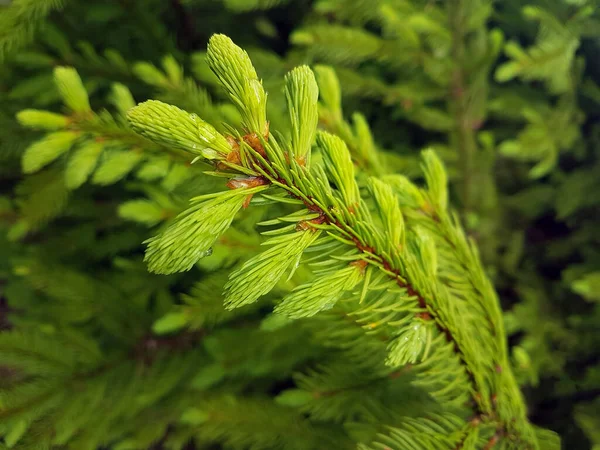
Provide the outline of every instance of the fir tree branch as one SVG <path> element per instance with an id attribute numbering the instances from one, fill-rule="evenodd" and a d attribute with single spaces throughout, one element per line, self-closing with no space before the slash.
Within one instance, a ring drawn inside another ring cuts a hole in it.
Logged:
<path id="1" fill-rule="evenodd" d="M 20 48 L 28 44 L 33 39 L 36 32 L 46 18 L 52 11 L 63 9 L 68 0 L 13 0 L 9 6 L 0 7 L 0 62 L 3 62 L 6 56 L 16 51 Z"/>
<path id="2" fill-rule="evenodd" d="M 376 251 L 376 243 L 368 240 L 358 234 L 351 224 L 338 218 L 332 217 L 330 212 L 323 209 L 320 205 L 324 203 L 323 199 L 313 198 L 310 191 L 303 192 L 302 187 L 288 182 L 281 178 L 277 179 L 270 176 L 266 171 L 262 173 L 272 184 L 276 184 L 286 190 L 293 197 L 303 202 L 307 209 L 319 214 L 319 224 L 326 224 L 342 230 L 349 236 L 355 247 L 363 256 L 362 260 L 381 269 L 394 280 L 399 287 L 406 290 L 409 296 L 416 298 L 421 309 L 427 311 L 417 315 L 421 320 L 434 322 L 439 330 L 452 345 L 455 352 L 465 364 L 465 368 L 470 376 L 470 380 L 473 385 L 473 399 L 480 409 L 481 416 L 487 408 L 482 404 L 482 395 L 479 390 L 474 375 L 475 370 L 467 366 L 461 346 L 452 332 L 440 319 L 434 308 L 430 304 L 425 295 L 419 291 L 399 268 L 395 267 L 392 261 Z M 349 208 L 353 205 L 345 205 Z M 305 195 L 298 195 L 299 192 Z"/>
<path id="3" fill-rule="evenodd" d="M 378 378 L 346 386 L 336 389 L 324 391 L 314 391 L 313 394 L 315 398 L 324 397 L 334 396 L 342 392 L 356 390 L 361 390 L 373 386 L 374 383 L 378 383 L 397 378 L 407 373 L 411 370 L 412 366 L 411 364 L 407 364 L 401 368 L 393 371 Z"/>
<path id="4" fill-rule="evenodd" d="M 408 215 L 407 219 L 434 229 L 433 235 L 441 237 L 442 243 L 451 248 L 451 259 L 461 267 L 458 273 L 462 273 L 456 281 L 458 285 L 469 285 L 477 296 L 471 297 L 480 304 L 479 310 L 486 320 L 491 330 L 491 337 L 497 347 L 490 353 L 495 363 L 496 380 L 493 394 L 491 415 L 484 410 L 480 410 L 472 421 L 472 427 L 476 428 L 483 423 L 488 424 L 490 420 L 497 420 L 497 436 L 515 436 L 515 429 L 523 427 L 528 428 L 525 412 L 525 403 L 510 367 L 504 321 L 497 296 L 489 279 L 486 275 L 474 246 L 461 229 L 458 219 L 450 216 L 446 210 L 424 200 L 427 196 L 424 191 L 422 195 L 418 197 L 422 203 L 416 206 L 418 212 L 415 217 Z M 389 175 L 382 178 L 393 184 L 402 205 L 408 206 L 407 195 L 408 185 L 402 181 L 403 177 L 395 175 Z M 515 425 L 515 417 L 496 407 L 500 404 L 512 403 L 516 405 L 511 413 L 518 411 L 520 422 Z M 453 283 L 444 281 L 451 289 Z M 527 439 L 522 443 L 517 445 L 526 445 Z M 429 223 L 422 222 L 425 217 Z"/>
<path id="5" fill-rule="evenodd" d="M 497 343 L 498 347 L 492 354 L 496 362 L 495 370 L 500 373 L 509 367 L 508 352 L 502 314 L 496 294 L 490 281 L 486 275 L 479 259 L 472 245 L 463 234 L 457 219 L 453 220 L 443 208 L 436 208 L 430 203 L 424 203 L 418 208 L 419 214 L 418 221 L 421 221 L 422 217 L 427 217 L 431 222 L 427 225 L 436 229 L 434 236 L 443 236 L 443 240 L 452 250 L 452 256 L 460 266 L 463 273 L 467 275 L 466 280 L 476 294 L 481 307 L 481 313 L 485 316 L 492 329 L 492 339 Z M 497 392 L 511 392 L 511 397 L 520 398 L 519 388 L 513 377 L 505 377 L 501 385 L 497 386 Z M 352 155 L 353 160 L 361 161 L 361 156 L 355 146 L 352 146 L 354 139 L 350 131 L 342 129 L 340 135 L 347 143 Z M 473 426 L 477 427 L 484 419 L 481 410 L 473 421 Z M 507 435 L 506 426 L 512 417 L 502 417 L 507 423 L 499 426 L 500 431 Z M 399 185 L 398 194 L 400 198 L 406 195 L 406 185 Z M 368 150 L 372 152 L 378 152 L 372 146 Z M 523 409 L 523 400 L 521 399 L 519 408 Z M 325 86 L 328 91 L 337 91 Z M 390 175 L 389 179 L 394 179 L 395 175 Z M 506 398 L 499 401 L 510 401 Z M 324 72 L 323 68 L 318 72 Z"/>
<path id="6" fill-rule="evenodd" d="M 197 139 L 187 132 L 189 115 L 184 111 L 153 101 L 135 107 L 128 115 L 134 129 L 154 140 L 195 149 L 200 145 L 201 156 L 216 160 L 216 165 L 234 177 L 227 186 L 244 194 L 270 188 L 279 188 L 304 209 L 290 215 L 264 224 L 293 223 L 268 233 L 276 235 L 269 242 L 273 247 L 247 262 L 233 274 L 227 286 L 225 303 L 231 308 L 250 303 L 270 290 L 288 267 L 323 234 L 323 242 L 331 241 L 346 250 L 339 263 L 324 277 L 295 291 L 277 307 L 292 311 L 292 317 L 309 316 L 326 306 L 311 296 L 311 288 L 319 289 L 328 282 L 332 282 L 331 302 L 342 292 L 355 286 L 353 269 L 348 270 L 348 286 L 339 282 L 346 274 L 343 261 L 364 274 L 372 270 L 396 285 L 395 292 L 403 293 L 416 306 L 389 328 L 398 327 L 394 347 L 397 355 L 387 361 L 393 365 L 419 358 L 427 341 L 427 349 L 433 341 L 439 357 L 456 363 L 456 367 L 446 367 L 447 374 L 456 372 L 456 379 L 467 374 L 460 391 L 445 399 L 463 404 L 465 396 L 470 395 L 481 423 L 494 424 L 513 440 L 522 439 L 525 448 L 537 448 L 535 437 L 526 421 L 523 404 L 509 367 L 490 367 L 491 356 L 503 332 L 487 340 L 487 324 L 478 323 L 484 315 L 479 308 L 486 308 L 497 298 L 485 296 L 479 305 L 470 305 L 469 298 L 451 297 L 438 280 L 436 251 L 433 242 L 416 228 L 408 240 L 397 198 L 389 185 L 376 179 L 369 181 L 371 196 L 381 216 L 383 232 L 377 229 L 367 205 L 360 194 L 349 152 L 341 139 L 326 133 L 317 134 L 316 144 L 321 151 L 323 165 L 311 166 L 306 146 L 314 132 L 316 100 L 312 95 L 314 79 L 307 68 L 296 68 L 286 79 L 290 92 L 302 85 L 302 93 L 288 94 L 288 103 L 296 137 L 289 143 L 279 139 L 269 131 L 265 107 L 266 94 L 246 53 L 225 37 L 217 35 L 211 39 L 208 52 L 209 63 L 221 80 L 244 118 L 245 134 L 227 138 L 228 144 L 199 122 Z M 183 230 L 183 219 L 158 238 L 171 248 L 149 248 L 151 270 L 168 273 L 188 269 L 206 250 L 215 237 L 206 227 L 209 222 L 231 223 L 233 213 L 219 210 L 189 237 Z M 429 188 L 426 196 L 433 206 L 443 211 L 447 206 L 446 174 L 440 162 L 431 151 L 424 154 L 426 176 Z M 233 194 L 221 193 L 210 197 L 219 203 Z M 496 373 L 501 380 L 499 388 L 508 392 L 494 393 Z M 394 320 L 393 314 L 366 327 Z M 199 242 L 200 248 L 189 248 L 188 240 Z M 438 330 L 435 337 L 431 337 L 429 323 Z M 193 206 L 188 214 L 200 211 L 201 206 Z M 426 358 L 423 367 L 436 362 Z M 292 308 L 288 303 L 292 297 L 297 304 Z M 396 436 L 400 439 L 404 432 L 398 428 Z M 505 423 L 505 419 L 518 422 L 514 425 Z M 499 394 L 502 401 L 496 412 Z M 411 324 L 410 328 L 402 328 L 403 323 Z M 179 263 L 183 255 L 185 266 Z M 491 323 L 498 321 L 497 313 Z M 479 325 L 483 331 L 475 332 Z"/>

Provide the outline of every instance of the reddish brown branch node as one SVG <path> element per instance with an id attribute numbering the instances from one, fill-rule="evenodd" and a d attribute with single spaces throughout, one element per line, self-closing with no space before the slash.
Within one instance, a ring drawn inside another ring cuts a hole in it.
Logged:
<path id="1" fill-rule="evenodd" d="M 254 133 L 249 133 L 243 136 L 242 140 L 263 157 L 266 157 L 266 152 L 262 144 L 261 138 L 257 133 L 253 132 Z M 268 141 L 269 133 L 269 122 L 265 122 L 265 127 L 262 138 L 266 141 Z"/>
<path id="2" fill-rule="evenodd" d="M 487 443 L 483 449 L 484 450 L 491 450 L 499 442 L 500 438 L 498 434 L 495 434 Z"/>
<path id="3" fill-rule="evenodd" d="M 368 263 L 366 260 L 360 259 L 361 260 L 352 261 L 350 264 L 350 265 L 358 267 L 362 274 L 363 273 L 364 273 Z"/>
<path id="4" fill-rule="evenodd" d="M 245 199 L 243 205 L 242 203 L 242 208 L 245 209 L 248 207 L 253 197 L 253 194 L 249 194 Z"/>
<path id="5" fill-rule="evenodd" d="M 226 186 L 231 189 L 246 188 L 250 188 L 258 186 L 265 185 L 269 184 L 269 181 L 265 178 L 261 176 L 256 177 L 241 178 L 233 178 L 227 182 Z M 249 194 L 245 199 L 242 205 L 244 209 L 248 207 L 254 194 Z"/>
<path id="6" fill-rule="evenodd" d="M 226 186 L 231 189 L 246 188 L 251 188 L 263 185 L 269 184 L 269 181 L 265 177 L 261 176 L 256 176 L 258 177 L 236 178 L 231 179 L 227 182 Z"/>
<path id="7" fill-rule="evenodd" d="M 324 214 L 321 213 L 319 216 L 311 220 L 306 220 L 298 222 L 296 229 L 298 231 L 305 231 L 311 228 L 311 224 L 315 224 L 318 225 L 326 222 L 327 219 Z"/>
<path id="8" fill-rule="evenodd" d="M 256 133 L 252 133 L 244 136 L 243 137 L 243 141 L 247 144 L 259 154 L 263 157 L 266 157 L 266 153 L 261 141 L 259 137 Z"/>
<path id="9" fill-rule="evenodd" d="M 239 150 L 236 149 L 227 154 L 226 161 L 233 164 L 240 165 L 241 163 L 241 159 L 240 155 Z"/>

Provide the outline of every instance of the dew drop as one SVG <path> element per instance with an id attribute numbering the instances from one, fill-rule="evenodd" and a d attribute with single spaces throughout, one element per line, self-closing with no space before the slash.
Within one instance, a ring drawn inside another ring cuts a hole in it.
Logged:
<path id="1" fill-rule="evenodd" d="M 198 115 L 194 113 L 193 113 L 189 115 L 189 117 L 193 122 L 197 122 L 198 118 Z"/>
<path id="2" fill-rule="evenodd" d="M 219 156 L 218 152 L 208 148 L 204 148 L 201 152 L 204 157 L 208 159 L 214 159 L 218 157 Z"/>

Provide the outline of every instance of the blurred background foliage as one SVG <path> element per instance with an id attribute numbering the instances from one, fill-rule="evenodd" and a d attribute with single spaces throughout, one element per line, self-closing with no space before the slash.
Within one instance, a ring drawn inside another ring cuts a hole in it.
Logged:
<path id="1" fill-rule="evenodd" d="M 376 170 L 418 177 L 419 150 L 434 147 L 449 168 L 454 205 L 477 245 L 502 301 L 514 366 L 526 394 L 532 422 L 561 433 L 564 449 L 600 448 L 600 332 L 600 166 L 600 11 L 596 0 L 314 0 L 11 0 L 0 3 L 0 328 L 55 335 L 56 343 L 37 337 L 36 348 L 55 343 L 60 348 L 86 346 L 89 351 L 88 367 L 98 367 L 96 358 L 114 361 L 96 380 L 85 401 L 98 401 L 107 385 L 113 386 L 114 418 L 80 436 L 82 448 L 102 433 L 115 437 L 125 433 L 113 424 L 130 419 L 119 413 L 119 392 L 134 388 L 119 380 L 134 376 L 137 362 L 161 357 L 160 373 L 147 375 L 139 392 L 163 392 L 138 404 L 138 433 L 118 449 L 137 448 L 164 435 L 185 443 L 206 412 L 189 409 L 186 426 L 166 434 L 176 413 L 190 406 L 190 396 L 182 384 L 206 353 L 230 359 L 241 375 L 252 370 L 258 381 L 277 373 L 281 384 L 297 364 L 315 353 L 284 354 L 274 341 L 243 325 L 261 319 L 260 305 L 236 318 L 220 310 L 220 288 L 226 279 L 221 270 L 256 250 L 259 241 L 252 226 L 262 210 L 247 211 L 211 257 L 200 264 L 200 271 L 166 277 L 150 276 L 141 262 L 142 242 L 164 221 L 181 210 L 191 196 L 213 189 L 177 156 L 131 132 L 122 115 L 134 103 L 155 97 L 197 114 L 217 127 L 240 120 L 205 64 L 204 54 L 209 36 L 223 32 L 247 49 L 269 93 L 271 123 L 281 130 L 286 126 L 281 80 L 284 72 L 301 63 L 333 66 L 341 83 L 343 109 L 323 108 L 320 125 L 337 133 L 355 133 L 358 148 L 371 138 L 359 132 L 362 114 L 371 127 L 373 142 L 386 151 L 385 165 Z M 34 108 L 63 113 L 68 96 L 55 85 L 55 67 L 71 66 L 83 81 L 90 98 L 91 112 L 57 117 L 57 131 L 65 119 L 77 135 L 39 133 L 18 123 L 35 124 L 36 117 L 18 112 Z M 68 159 L 34 174 L 22 175 L 21 159 L 27 148 L 42 138 L 54 158 L 76 144 Z M 228 391 L 241 392 L 253 388 L 247 380 L 233 376 L 226 388 L 205 403 L 224 406 Z M 240 325 L 223 330 L 200 350 L 194 350 L 206 326 L 226 322 Z M 256 399 L 245 406 L 269 417 L 284 415 L 275 404 Z M 314 339 L 314 330 L 285 330 L 281 340 Z M 212 373 L 195 374 L 198 385 L 215 383 L 224 376 L 215 367 Z M 214 283 L 213 309 L 198 306 L 198 298 L 207 297 L 206 283 Z M 222 431 L 217 426 L 198 440 L 219 441 Z M 236 344 L 252 342 L 246 354 L 231 354 Z M 19 376 L 0 370 L 0 387 Z M 253 352 L 264 352 L 251 370 L 240 360 L 252 361 Z M 22 437 L 14 426 L 4 445 Z M 59 442 L 67 442 L 73 430 L 65 426 Z M 169 332 L 183 329 L 188 331 L 170 338 Z M 160 407 L 143 409 L 160 398 Z M 100 356 L 94 345 L 110 350 Z"/>

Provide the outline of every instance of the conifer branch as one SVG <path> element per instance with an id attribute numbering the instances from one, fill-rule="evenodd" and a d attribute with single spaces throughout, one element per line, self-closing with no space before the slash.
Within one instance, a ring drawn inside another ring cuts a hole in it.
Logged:
<path id="1" fill-rule="evenodd" d="M 0 6 L 0 62 L 3 62 L 6 57 L 31 41 L 44 19 L 53 11 L 62 9 L 68 0 L 13 0 L 9 6 Z"/>
<path id="2" fill-rule="evenodd" d="M 522 423 L 516 427 L 526 426 L 524 408 L 524 401 L 521 396 L 519 387 L 509 368 L 510 367 L 504 322 L 498 299 L 491 282 L 487 277 L 477 254 L 475 245 L 466 237 L 461 229 L 457 218 L 451 218 L 445 209 L 427 201 L 427 192 L 415 192 L 411 195 L 419 201 L 413 205 L 409 200 L 410 183 L 404 177 L 396 175 L 388 175 L 381 178 L 393 185 L 402 205 L 413 207 L 419 212 L 416 216 L 409 215 L 406 219 L 435 229 L 434 236 L 441 236 L 443 242 L 452 249 L 451 258 L 459 264 L 462 272 L 466 275 L 466 280 L 457 281 L 457 286 L 466 283 L 475 291 L 481 315 L 485 317 L 491 332 L 490 337 L 497 346 L 490 351 L 491 357 L 496 361 L 494 367 L 495 372 L 500 375 L 495 383 L 495 392 L 492 396 L 492 410 L 480 409 L 469 425 L 469 432 L 476 429 L 484 423 L 488 426 L 490 420 L 497 416 L 496 434 L 491 437 L 488 443 L 497 443 L 500 436 L 514 436 L 514 417 L 496 409 L 498 402 L 505 403 L 516 401 Z M 467 431 L 462 442 L 456 448 L 461 449 L 470 436 Z M 423 224 L 423 218 L 427 218 L 429 223 Z M 454 342 L 451 336 L 446 334 L 448 339 Z M 526 445 L 526 440 L 518 445 Z M 452 289 L 452 282 L 447 285 Z M 419 302 L 424 301 L 419 296 Z M 456 345 L 454 350 L 459 351 Z M 508 368 L 508 373 L 504 373 Z M 475 382 L 471 377 L 471 382 Z"/>
<path id="3" fill-rule="evenodd" d="M 372 198 L 381 217 L 383 232 L 378 229 L 358 189 L 349 151 L 340 138 L 323 132 L 317 133 L 316 144 L 323 157 L 323 164 L 311 165 L 307 144 L 311 142 L 316 124 L 316 82 L 308 68 L 295 69 L 287 78 L 287 98 L 293 129 L 291 142 L 282 141 L 269 131 L 264 102 L 266 95 L 246 53 L 224 36 L 216 36 L 211 39 L 208 54 L 209 64 L 222 81 L 244 119 L 245 135 L 234 131 L 226 139 L 196 119 L 197 136 L 186 112 L 152 101 L 140 105 L 129 112 L 128 117 L 134 128 L 149 138 L 196 153 L 200 157 L 216 160 L 215 165 L 232 178 L 227 185 L 234 192 L 211 195 L 180 218 L 162 235 L 153 240 L 146 257 L 153 271 L 168 273 L 189 269 L 195 261 L 207 253 L 216 238 L 206 224 L 215 221 L 221 224 L 215 231 L 217 235 L 227 228 L 235 212 L 219 206 L 202 225 L 193 229 L 186 224 L 195 212 L 235 197 L 247 196 L 246 207 L 253 194 L 272 189 L 283 191 L 305 209 L 264 224 L 293 223 L 267 233 L 275 236 L 265 243 L 273 247 L 253 258 L 232 274 L 226 289 L 225 303 L 230 308 L 252 303 L 270 290 L 291 264 L 293 271 L 303 253 L 313 246 L 344 250 L 337 262 L 324 272 L 324 277 L 299 288 L 283 300 L 276 309 L 292 318 L 310 316 L 338 299 L 340 294 L 351 289 L 372 270 L 378 272 L 378 284 L 386 277 L 397 286 L 388 292 L 400 292 L 415 305 L 413 311 L 395 323 L 391 314 L 366 327 L 374 327 L 390 320 L 390 331 L 399 326 L 396 338 L 390 345 L 389 364 L 413 363 L 424 358 L 423 368 L 428 366 L 427 352 L 431 344 L 440 355 L 457 358 L 456 370 L 467 374 L 470 394 L 482 423 L 510 420 L 502 411 L 523 411 L 522 399 L 508 397 L 519 392 L 508 367 L 494 367 L 481 360 L 482 353 L 495 352 L 494 347 L 504 332 L 482 335 L 483 342 L 474 345 L 474 336 L 467 335 L 478 326 L 472 321 L 473 330 L 462 330 L 456 317 L 459 305 L 451 306 L 449 296 L 437 283 L 437 255 L 432 241 L 417 228 L 407 238 L 404 220 L 391 186 L 374 178 L 368 182 Z M 423 208 L 445 210 L 447 206 L 446 175 L 439 161 L 432 152 L 425 152 L 424 159 L 429 191 L 423 195 L 431 205 Z M 481 320 L 489 306 L 498 313 L 497 298 L 485 296 L 465 320 Z M 508 390 L 500 396 L 504 402 L 497 418 L 494 372 L 505 373 L 498 388 Z M 519 414 L 519 431 L 528 430 L 524 415 Z M 527 432 L 523 442 L 535 449 L 535 442 Z M 330 292 L 317 295 L 311 291 L 319 292 L 330 283 Z M 494 314 L 490 321 L 492 327 L 498 324 L 498 314 Z M 438 330 L 436 337 L 430 336 L 432 323 Z M 198 246 L 184 244 L 189 240 L 202 244 Z M 404 348 L 404 341 L 411 342 L 410 350 Z M 454 401 L 461 401 L 462 394 L 457 394 Z M 501 352 L 501 359 L 505 363 L 506 354 Z M 498 425 L 502 430 L 510 425 Z M 446 220 L 443 226 L 452 227 Z"/>
<path id="4" fill-rule="evenodd" d="M 111 100 L 119 111 L 113 116 L 107 110 L 96 114 L 90 106 L 87 92 L 78 74 L 72 67 L 57 67 L 54 72 L 55 81 L 62 98 L 69 109 L 69 114 L 63 115 L 47 111 L 29 109 L 21 111 L 17 114 L 17 120 L 24 126 L 38 129 L 54 131 L 24 150 L 23 167 L 26 173 L 36 172 L 67 153 L 69 157 L 65 173 L 65 185 L 70 190 L 78 188 L 93 174 L 92 181 L 98 184 L 111 184 L 124 177 L 140 163 L 145 164 L 138 174 L 140 179 L 156 179 L 164 176 L 165 186 L 173 185 L 184 178 L 189 162 L 186 151 L 188 147 L 165 146 L 145 138 L 131 129 L 125 119 L 123 114 L 135 103 L 131 94 L 125 86 L 117 83 L 113 85 Z"/>

